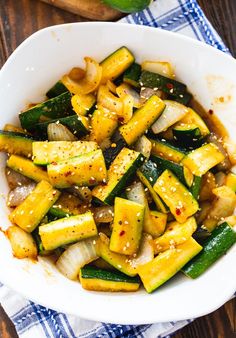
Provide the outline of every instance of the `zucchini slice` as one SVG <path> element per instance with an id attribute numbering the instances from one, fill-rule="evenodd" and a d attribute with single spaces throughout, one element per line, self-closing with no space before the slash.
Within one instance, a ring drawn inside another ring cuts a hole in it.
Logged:
<path id="1" fill-rule="evenodd" d="M 86 154 L 64 160 L 57 163 L 52 163 L 47 166 L 49 179 L 53 186 L 60 188 L 66 188 L 74 185 L 81 186 L 92 186 L 97 184 L 105 180 L 107 176 L 106 168 L 104 158 L 101 150 L 96 150 Z"/>
<path id="2" fill-rule="evenodd" d="M 176 177 L 171 171 L 167 169 L 159 177 L 156 182 L 153 188 L 163 200 L 170 209 L 171 212 L 176 219 L 180 223 L 184 223 L 187 219 L 198 211 L 198 204 L 193 196 L 187 189 Z"/>
<path id="3" fill-rule="evenodd" d="M 179 124 L 192 124 L 196 125 L 199 129 L 201 133 L 202 136 L 204 137 L 210 134 L 210 132 L 206 124 L 200 116 L 192 109 L 188 107 L 188 112 L 179 122 L 176 126 Z"/>
<path id="4" fill-rule="evenodd" d="M 178 245 L 183 243 L 190 238 L 197 228 L 197 224 L 196 221 L 194 217 L 189 217 L 187 221 L 181 224 L 175 221 L 168 224 L 165 231 L 163 235 L 159 237 L 154 240 L 154 246 L 155 254 L 165 251 Z"/>
<path id="5" fill-rule="evenodd" d="M 157 61 L 145 61 L 141 63 L 142 69 L 143 70 L 148 71 L 154 73 L 156 73 L 168 78 L 172 78 L 172 80 L 175 76 L 174 71 L 171 64 L 169 62 Z"/>
<path id="6" fill-rule="evenodd" d="M 203 142 L 202 135 L 201 137 L 201 132 L 198 126 L 194 124 L 180 124 L 179 126 L 175 126 L 172 130 L 173 136 L 176 141 L 183 146 L 187 148 L 196 148 L 199 146 L 200 142 Z"/>
<path id="7" fill-rule="evenodd" d="M 93 108 L 95 104 L 96 100 L 94 95 L 92 94 L 83 95 L 81 94 L 75 94 L 77 95 L 73 95 L 71 99 L 71 102 L 73 109 L 77 115 L 81 115 L 84 116 L 88 114 Z"/>
<path id="8" fill-rule="evenodd" d="M 9 216 L 10 221 L 16 224 L 20 227 L 27 232 L 32 232 L 37 226 L 47 213 L 51 207 L 60 196 L 60 192 L 55 189 L 46 181 L 41 181 L 19 206 L 15 208 L 13 212 Z"/>
<path id="9" fill-rule="evenodd" d="M 186 85 L 173 79 L 171 79 L 162 75 L 144 70 L 143 70 L 140 77 L 140 86 L 142 87 L 155 88 L 161 90 L 165 93 L 171 96 L 177 101 L 182 102 L 180 103 L 187 104 L 190 100 L 192 96 L 190 95 L 192 94 L 187 93 L 187 89 Z"/>
<path id="10" fill-rule="evenodd" d="M 69 141 L 50 141 L 52 142 L 45 141 L 40 142 L 33 142 L 33 158 L 34 164 L 41 165 L 46 165 L 50 163 L 65 160 L 72 157 L 83 155 L 90 152 L 97 150 L 98 146 L 96 142 L 80 141 L 71 142 Z"/>
<path id="11" fill-rule="evenodd" d="M 79 116 L 76 114 L 77 115 L 73 115 L 52 120 L 36 124 L 35 123 L 34 129 L 34 133 L 39 136 L 40 139 L 47 139 L 48 137 L 48 126 L 53 123 L 59 123 L 68 128 L 70 132 L 79 138 L 80 137 L 87 135 L 89 132 L 89 121 L 87 117 L 83 116 Z"/>
<path id="12" fill-rule="evenodd" d="M 109 111 L 110 110 L 100 108 L 100 109 L 95 110 L 92 116 L 91 121 L 91 128 L 92 126 L 91 132 L 90 139 L 96 142 L 101 146 L 102 142 L 110 138 L 118 126 L 118 119 L 117 114 Z"/>
<path id="13" fill-rule="evenodd" d="M 19 227 L 17 226 L 11 226 L 6 230 L 6 235 L 9 239 L 14 257 L 21 259 L 26 258 L 36 259 L 37 257 L 37 247 L 35 242 L 31 234 L 28 233 Z"/>
<path id="14" fill-rule="evenodd" d="M 19 133 L 22 135 L 23 133 L 23 137 L 25 135 L 26 137 L 31 135 L 29 134 L 25 131 L 25 130 L 20 127 L 16 126 L 12 124 L 5 124 L 3 130 L 4 132 L 8 132 Z"/>
<path id="15" fill-rule="evenodd" d="M 167 130 L 169 127 L 173 125 L 185 116 L 188 112 L 188 108 L 185 106 L 175 101 L 168 100 L 164 100 L 165 108 L 163 112 L 163 113 L 152 126 L 152 130 L 154 134 L 157 134 Z"/>
<path id="16" fill-rule="evenodd" d="M 115 159 L 122 149 L 127 146 L 127 145 L 123 138 L 119 135 L 116 138 L 116 132 L 112 137 L 112 142 L 110 147 L 105 149 L 103 152 L 107 168 L 108 168 Z"/>
<path id="17" fill-rule="evenodd" d="M 193 278 L 197 278 L 202 274 L 215 262 L 229 250 L 232 245 L 236 243 L 236 233 L 231 226 L 230 226 L 225 222 L 220 224 L 205 241 L 203 244 L 203 250 L 192 260 L 188 264 L 184 266 L 182 270 L 186 276 Z"/>
<path id="18" fill-rule="evenodd" d="M 134 87 L 139 88 L 139 80 L 141 73 L 141 67 L 139 64 L 135 63 L 133 63 L 124 73 L 123 78 L 123 82 L 127 83 Z"/>
<path id="19" fill-rule="evenodd" d="M 48 181 L 49 181 L 49 178 L 47 172 L 33 163 L 31 160 L 15 155 L 11 155 L 7 161 L 7 167 L 8 167 L 21 174 L 37 182 L 39 182 L 43 180 Z"/>
<path id="20" fill-rule="evenodd" d="M 79 214 L 86 212 L 88 208 L 86 205 L 83 205 L 79 198 L 66 192 L 63 192 L 60 196 L 59 198 L 54 205 L 50 208 L 48 212 L 50 216 L 52 216 L 57 219 Z"/>
<path id="21" fill-rule="evenodd" d="M 116 197 L 114 207 L 114 219 L 112 233 L 110 241 L 110 249 L 111 251 L 126 255 L 131 255 L 136 254 L 139 248 L 142 233 L 144 217 L 144 213 L 145 207 L 142 205 L 132 201 L 127 200 L 122 198 Z"/>
<path id="22" fill-rule="evenodd" d="M 127 291 L 137 291 L 140 285 L 140 281 L 138 277 L 130 277 L 118 271 L 110 271 L 99 269 L 95 267 L 91 266 L 86 266 L 81 269 L 79 277 L 82 287 L 87 290 L 98 291 L 108 291 L 112 292 Z"/>
<path id="23" fill-rule="evenodd" d="M 195 150 L 194 150 L 184 157 L 184 158 L 181 163 L 189 169 L 194 175 L 201 176 L 203 175 L 212 168 L 224 160 L 224 156 L 217 146 L 213 143 L 209 143 Z"/>
<path id="24" fill-rule="evenodd" d="M 143 164 L 141 168 L 137 171 L 137 175 L 142 183 L 147 187 L 156 205 L 157 209 L 164 213 L 168 213 L 168 209 L 167 207 L 157 194 L 153 188 L 154 185 L 157 179 L 161 174 L 161 172 L 155 163 L 150 160 L 149 160 Z"/>
<path id="25" fill-rule="evenodd" d="M 171 170 L 177 177 L 180 181 L 181 182 L 188 187 L 192 186 L 193 180 L 194 178 L 192 172 L 186 167 L 185 167 L 181 164 L 176 163 L 165 159 L 161 157 L 154 155 L 150 157 L 152 161 L 157 164 L 158 170 L 160 170 L 162 172 L 167 169 Z"/>
<path id="26" fill-rule="evenodd" d="M 153 94 L 146 102 L 142 107 L 136 110 L 133 116 L 130 121 L 119 128 L 119 132 L 126 142 L 129 145 L 133 144 L 138 138 L 144 134 L 157 119 L 162 113 L 165 107 L 165 103 L 157 96 Z"/>
<path id="27" fill-rule="evenodd" d="M 100 257 L 112 266 L 118 270 L 129 276 L 134 277 L 137 273 L 137 269 L 130 264 L 130 260 L 125 255 L 117 253 L 111 251 L 109 247 L 109 238 L 103 233 L 99 233 L 99 237 L 96 241 L 96 247 L 97 255 Z"/>
<path id="28" fill-rule="evenodd" d="M 203 248 L 192 238 L 191 238 L 175 248 L 172 248 L 160 254 L 150 262 L 139 267 L 138 269 L 138 273 L 140 277 L 147 292 L 150 293 L 156 289 L 177 273 L 178 271 L 182 269 L 184 265 L 200 252 Z"/>
<path id="29" fill-rule="evenodd" d="M 145 158 L 141 154 L 133 150 L 127 148 L 123 148 L 115 159 L 112 163 L 108 171 L 108 180 L 106 185 L 100 185 L 94 188 L 92 192 L 93 197 L 101 203 L 108 204 L 112 204 L 114 199 L 125 187 L 136 172 L 136 171 L 142 164 Z"/>
<path id="30" fill-rule="evenodd" d="M 71 109 L 71 95 L 68 91 L 62 94 L 37 105 L 21 113 L 19 116 L 22 128 L 31 131 L 35 129 L 35 124 L 39 123 L 43 119 L 56 119 L 70 114 L 68 113 Z"/>
<path id="31" fill-rule="evenodd" d="M 165 159 L 168 160 L 172 161 L 176 163 L 180 163 L 183 158 L 184 158 L 186 154 L 186 150 L 184 150 L 168 142 L 164 139 L 160 140 L 156 139 L 155 140 L 151 139 L 150 140 L 152 143 L 152 148 L 151 153 L 154 155 L 160 156 Z"/>
<path id="32" fill-rule="evenodd" d="M 148 234 L 152 235 L 153 237 L 157 237 L 159 236 L 164 232 L 167 220 L 167 214 L 156 211 L 150 211 L 149 207 L 144 188 L 141 182 L 137 182 L 132 185 L 126 189 L 126 192 L 128 199 L 132 201 L 140 204 L 144 206 L 145 208 L 143 226 L 143 231 Z"/>
<path id="33" fill-rule="evenodd" d="M 57 81 L 59 82 L 56 82 L 54 86 L 48 90 L 48 93 L 47 91 L 46 96 L 50 99 L 60 95 L 66 92 L 68 92 L 68 90 L 61 81 Z"/>
<path id="34" fill-rule="evenodd" d="M 22 133 L 16 132 L 6 131 L 0 130 L 0 151 L 9 153 L 10 154 L 15 154 L 24 156 L 29 157 L 32 155 L 32 145 L 33 139 L 29 136 L 26 135 Z"/>
<path id="35" fill-rule="evenodd" d="M 235 193 L 236 191 L 236 175 L 232 173 L 230 173 L 226 176 L 226 180 L 225 185 L 232 189 Z"/>
<path id="36" fill-rule="evenodd" d="M 132 53 L 127 48 L 123 46 L 111 54 L 100 63 L 102 67 L 102 78 L 101 83 L 105 83 L 109 80 L 113 81 L 115 79 L 119 77 L 125 70 L 129 68 L 134 61 L 134 57 Z"/>
<path id="37" fill-rule="evenodd" d="M 193 196 L 196 200 L 198 200 L 200 196 L 199 196 L 202 184 L 202 177 L 196 176 L 194 176 L 193 182 L 190 188 L 190 191 Z"/>
<path id="38" fill-rule="evenodd" d="M 90 237 L 97 236 L 97 229 L 91 212 L 86 212 L 86 213 L 79 215 L 64 218 L 39 226 L 39 234 L 41 238 L 43 246 L 46 250 L 53 250 L 61 246 L 75 242 Z"/>

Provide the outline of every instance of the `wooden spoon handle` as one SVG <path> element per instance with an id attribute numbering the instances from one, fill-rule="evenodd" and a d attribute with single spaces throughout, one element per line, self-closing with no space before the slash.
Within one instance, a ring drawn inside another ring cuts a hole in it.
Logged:
<path id="1" fill-rule="evenodd" d="M 123 15 L 118 11 L 109 7 L 101 2 L 101 0 L 41 0 L 49 4 L 59 7 L 63 9 L 82 16 L 93 20 L 100 20 L 104 21 L 107 20 L 112 20 L 117 19 Z"/>

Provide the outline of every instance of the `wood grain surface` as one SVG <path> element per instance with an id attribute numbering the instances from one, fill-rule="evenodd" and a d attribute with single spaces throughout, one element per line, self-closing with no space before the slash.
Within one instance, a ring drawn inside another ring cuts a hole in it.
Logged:
<path id="1" fill-rule="evenodd" d="M 68 22 L 83 21 L 88 21 L 81 17 L 50 6 L 37 0 L 0 0 L 0 68 L 7 58 L 22 41 L 31 34 L 41 28 L 51 25 Z M 175 334 L 172 338 L 236 338 L 236 299 L 230 301 L 219 309 L 211 314 L 197 319 L 192 323 Z M 236 57 L 236 0 L 198 0 L 200 5 L 211 22 L 229 48 L 232 54 Z M 18 338 L 13 325 L 6 315 L 3 309 L 0 306 L 0 338 Z"/>

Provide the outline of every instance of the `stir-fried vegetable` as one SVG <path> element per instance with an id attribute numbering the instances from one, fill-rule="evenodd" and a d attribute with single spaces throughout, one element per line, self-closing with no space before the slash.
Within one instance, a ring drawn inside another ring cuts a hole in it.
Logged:
<path id="1" fill-rule="evenodd" d="M 211 121 L 196 109 L 185 84 L 179 82 L 170 63 L 156 60 L 137 63 L 133 54 L 127 47 L 121 47 L 103 60 L 99 61 L 85 56 L 86 70 L 75 67 L 46 92 L 48 99 L 44 102 L 31 105 L 19 115 L 21 127 L 7 124 L 0 133 L 0 151 L 7 153 L 6 176 L 10 190 L 7 200 L 8 206 L 12 209 L 9 218 L 12 224 L 6 232 L 15 257 L 36 259 L 40 255 L 57 254 L 56 268 L 67 278 L 79 281 L 84 289 L 99 291 L 137 291 L 142 281 L 147 292 L 152 292 L 182 269 L 186 275 L 195 278 L 201 274 L 236 242 L 234 209 L 236 205 L 236 169 L 231 167 L 232 152 L 228 154 L 229 137 L 217 136 L 216 118 Z"/>

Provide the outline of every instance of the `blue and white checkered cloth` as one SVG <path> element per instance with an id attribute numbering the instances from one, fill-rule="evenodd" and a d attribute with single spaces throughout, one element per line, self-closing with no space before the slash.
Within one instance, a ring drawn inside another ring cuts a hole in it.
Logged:
<path id="1" fill-rule="evenodd" d="M 6 312 L 13 322 L 20 338 L 72 338 L 85 337 L 94 338 L 106 337 L 113 338 L 117 337 L 138 338 L 167 338 L 193 320 L 186 320 L 177 322 L 163 323 L 148 325 L 133 326 L 129 325 L 116 325 L 105 323 L 100 323 L 86 320 L 73 316 L 66 315 L 41 306 L 23 298 L 0 283 L 0 301 Z M 130 15 L 122 19 L 121 22 L 157 27 L 168 30 L 174 31 L 205 42 L 227 53 L 230 53 L 220 38 L 205 16 L 195 0 L 155 0 L 150 7 L 142 12 Z"/>

